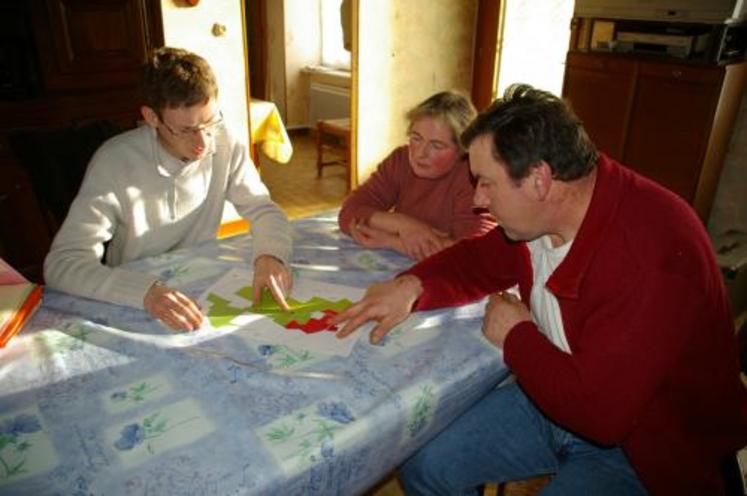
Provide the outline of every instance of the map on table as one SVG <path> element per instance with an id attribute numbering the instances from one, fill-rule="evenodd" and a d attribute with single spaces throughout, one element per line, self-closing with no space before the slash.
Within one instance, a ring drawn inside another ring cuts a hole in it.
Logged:
<path id="1" fill-rule="evenodd" d="M 363 296 L 364 291 L 358 288 L 296 278 L 291 295 L 286 299 L 292 310 L 284 312 L 267 291 L 263 291 L 260 302 L 255 305 L 253 301 L 253 272 L 246 269 L 232 269 L 204 292 L 199 298 L 199 302 L 207 318 L 207 325 L 215 329 L 233 328 L 245 332 L 246 337 L 264 344 L 274 344 L 290 346 L 297 349 L 305 349 L 320 353 L 346 356 L 350 354 L 359 336 L 367 332 L 364 328 L 344 339 L 335 338 L 337 327 L 330 324 L 330 319 L 350 306 Z"/>

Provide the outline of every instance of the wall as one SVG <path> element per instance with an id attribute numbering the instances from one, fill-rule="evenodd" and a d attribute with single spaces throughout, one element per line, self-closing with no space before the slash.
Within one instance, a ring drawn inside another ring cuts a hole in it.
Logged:
<path id="1" fill-rule="evenodd" d="M 183 3 L 172 0 L 161 0 L 163 21 L 164 39 L 167 46 L 181 47 L 203 56 L 211 65 L 217 77 L 219 86 L 219 102 L 228 124 L 240 139 L 249 142 L 246 84 L 247 80 L 244 36 L 242 22 L 242 0 L 203 1 L 194 7 L 187 7 Z M 215 23 L 226 26 L 226 32 L 221 36 L 216 36 L 211 32 Z"/>
<path id="2" fill-rule="evenodd" d="M 361 183 L 393 148 L 405 142 L 406 124 L 404 117 L 406 111 L 435 92 L 447 89 L 460 89 L 468 93 L 471 87 L 472 63 L 477 0 L 412 0 L 405 2 L 394 0 L 358 1 L 357 74 L 356 100 L 358 121 L 354 140 L 357 144 L 357 174 Z"/>
<path id="3" fill-rule="evenodd" d="M 235 132 L 237 137 L 249 143 L 246 58 L 243 24 L 242 0 L 203 1 L 194 7 L 187 7 L 181 2 L 177 3 L 173 0 L 161 0 L 163 21 L 164 39 L 167 46 L 181 47 L 194 52 L 205 58 L 213 68 L 219 85 L 219 103 L 229 127 Z M 240 217 L 231 204 L 226 201 L 223 217 L 224 222 L 235 220 Z M 226 26 L 225 33 L 221 36 L 216 36 L 211 32 L 215 23 Z"/>
<path id="4" fill-rule="evenodd" d="M 307 66 L 312 66 L 318 64 L 320 60 L 320 28 L 319 9 L 317 0 L 284 0 L 285 8 L 284 16 L 285 34 L 285 70 L 286 92 L 286 109 L 285 122 L 288 127 L 306 126 L 308 119 L 308 91 L 309 85 L 308 74 L 302 70 Z"/>
<path id="5" fill-rule="evenodd" d="M 268 1 L 267 11 L 268 37 L 268 84 L 269 88 L 268 99 L 274 102 L 278 108 L 286 127 L 306 126 L 308 122 L 308 99 L 309 75 L 304 69 L 318 64 L 320 59 L 319 7 L 318 0 L 284 0 L 282 1 Z"/>
<path id="6" fill-rule="evenodd" d="M 350 87 L 350 76 L 338 71 L 330 71 L 326 73 L 308 69 L 320 66 L 321 54 L 319 0 L 285 0 L 268 2 L 267 9 L 268 39 L 268 89 L 267 98 L 276 104 L 285 124 L 288 128 L 313 126 L 309 118 L 309 89 L 311 80 L 342 87 Z"/>
<path id="7" fill-rule="evenodd" d="M 747 233 L 747 93 L 743 97 L 725 160 L 708 227 L 712 235 L 719 235 L 731 230 Z"/>

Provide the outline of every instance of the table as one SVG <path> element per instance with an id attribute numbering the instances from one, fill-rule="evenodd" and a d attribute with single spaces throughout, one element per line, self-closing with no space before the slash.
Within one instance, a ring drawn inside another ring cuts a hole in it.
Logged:
<path id="1" fill-rule="evenodd" d="M 239 332 L 217 335 L 202 331 L 174 335 L 142 312 L 47 290 L 44 303 L 25 330 L 0 351 L 0 494 L 151 494 L 158 495 L 211 494 L 354 495 L 368 489 L 508 375 L 500 354 L 480 333 L 483 302 L 459 308 L 418 313 L 393 331 L 379 347 L 360 339 L 349 356 L 314 355 L 250 341 Z M 298 277 L 362 288 L 392 276 L 410 263 L 396 253 L 363 250 L 338 231 L 335 211 L 295 222 L 293 270 Z M 252 237 L 244 235 L 203 244 L 133 263 L 131 267 L 153 273 L 195 298 L 230 269 L 249 264 Z"/>
<path id="2" fill-rule="evenodd" d="M 262 151 L 270 158 L 275 161 L 282 163 L 287 163 L 290 159 L 293 153 L 293 147 L 275 103 L 252 98 L 249 106 L 250 116 L 250 133 L 253 146 L 261 145 Z"/>

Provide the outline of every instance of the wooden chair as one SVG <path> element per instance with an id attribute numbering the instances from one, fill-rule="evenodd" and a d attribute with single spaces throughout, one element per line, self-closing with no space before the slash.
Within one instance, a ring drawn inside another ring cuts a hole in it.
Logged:
<path id="1" fill-rule="evenodd" d="M 317 121 L 317 177 L 322 178 L 322 168 L 331 165 L 342 165 L 346 167 L 347 177 L 347 184 L 350 185 L 350 176 L 351 172 L 350 167 L 350 118 L 343 118 L 341 119 L 326 119 Z M 325 160 L 324 152 L 335 152 L 335 157 Z"/>
<path id="2" fill-rule="evenodd" d="M 52 236 L 56 233 L 67 215 L 68 210 L 79 189 L 89 162 L 94 153 L 103 142 L 120 132 L 118 125 L 106 120 L 90 120 L 64 127 L 24 130 L 13 133 L 10 137 L 10 144 L 30 180 L 37 198 L 45 210 L 51 224 Z"/>

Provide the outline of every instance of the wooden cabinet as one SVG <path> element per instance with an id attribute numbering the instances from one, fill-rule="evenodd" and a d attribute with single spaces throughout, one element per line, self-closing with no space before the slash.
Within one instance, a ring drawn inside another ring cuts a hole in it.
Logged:
<path id="1" fill-rule="evenodd" d="M 678 194 L 691 204 L 703 221 L 707 221 L 733 126 L 747 79 L 747 62 L 721 66 L 709 64 L 634 57 L 613 54 L 569 52 L 562 95 L 568 99 L 594 142 L 600 150 L 656 181 Z"/>
<path id="2" fill-rule="evenodd" d="M 20 132 L 43 133 L 77 128 L 89 122 L 108 121 L 122 129 L 133 128 L 140 115 L 141 98 L 138 89 L 141 66 L 150 50 L 164 44 L 160 1 L 142 0 L 2 0 L 3 27 L 12 26 L 18 31 L 11 40 L 21 40 L 0 54 L 0 80 L 13 82 L 18 88 L 0 94 L 0 249 L 0 255 L 30 278 L 41 281 L 43 261 L 58 224 L 50 213 L 48 197 L 41 192 L 61 174 L 40 178 L 29 173 L 38 163 L 28 164 L 9 149 L 7 143 Z M 5 55 L 16 52 L 18 46 L 34 52 L 22 65 L 7 63 Z M 71 162 L 60 161 L 60 167 L 72 168 Z"/>
<path id="3" fill-rule="evenodd" d="M 0 256 L 28 278 L 38 282 L 42 281 L 43 273 L 43 261 L 51 243 L 46 221 L 38 204 L 32 187 L 25 172 L 15 161 L 10 153 L 6 142 L 0 140 Z"/>
<path id="4" fill-rule="evenodd" d="M 46 89 L 53 90 L 80 88 L 97 88 L 137 84 L 139 69 L 149 49 L 160 44 L 163 37 L 159 2 L 144 0 L 34 0 L 32 12 L 35 32 Z"/>

